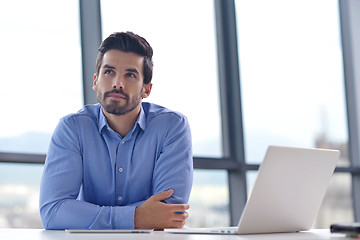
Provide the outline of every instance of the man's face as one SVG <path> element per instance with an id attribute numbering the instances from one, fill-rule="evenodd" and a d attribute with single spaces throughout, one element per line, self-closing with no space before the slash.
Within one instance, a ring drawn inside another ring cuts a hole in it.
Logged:
<path id="1" fill-rule="evenodd" d="M 97 99 L 107 113 L 118 115 L 123 115 L 135 110 L 139 110 L 140 108 L 141 99 L 150 95 L 152 85 L 151 83 L 147 84 L 143 84 L 143 63 L 144 57 L 134 53 L 118 51 L 113 49 L 108 51 L 104 54 L 102 64 L 99 73 L 95 74 L 94 77 L 93 89 L 97 92 Z"/>

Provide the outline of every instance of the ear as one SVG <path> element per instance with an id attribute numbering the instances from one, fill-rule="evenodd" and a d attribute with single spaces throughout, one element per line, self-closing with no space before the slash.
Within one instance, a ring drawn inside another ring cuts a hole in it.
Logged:
<path id="1" fill-rule="evenodd" d="M 95 90 L 97 90 L 97 85 L 98 77 L 96 73 L 95 73 L 93 77 L 93 90 L 97 91 Z"/>
<path id="2" fill-rule="evenodd" d="M 152 83 L 147 83 L 149 84 L 144 84 L 143 89 L 142 98 L 146 98 L 150 95 L 152 87 Z"/>

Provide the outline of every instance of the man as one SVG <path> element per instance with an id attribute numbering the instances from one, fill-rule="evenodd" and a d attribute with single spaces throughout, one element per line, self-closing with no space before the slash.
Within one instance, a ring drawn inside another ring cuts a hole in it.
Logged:
<path id="1" fill-rule="evenodd" d="M 151 103 L 142 102 L 142 99 L 149 96 L 152 88 L 152 48 L 144 38 L 130 32 L 113 33 L 103 41 L 99 49 L 94 77 L 93 86 L 100 104 L 86 106 L 77 113 L 69 115 L 61 119 L 53 134 L 45 163 L 40 192 L 40 212 L 44 229 L 149 229 L 180 228 L 186 223 L 188 203 L 192 182 L 192 147 L 190 129 L 187 119 L 181 114 Z"/>

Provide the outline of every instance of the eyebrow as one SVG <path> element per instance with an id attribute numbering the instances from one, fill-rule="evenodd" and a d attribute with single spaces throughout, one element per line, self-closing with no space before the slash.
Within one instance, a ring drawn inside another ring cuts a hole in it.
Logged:
<path id="1" fill-rule="evenodd" d="M 138 74 L 140 74 L 139 71 L 135 68 L 129 68 L 127 69 L 126 70 L 126 71 Z M 102 68 L 113 69 L 117 69 L 115 67 L 107 64 L 105 64 Z"/>
<path id="2" fill-rule="evenodd" d="M 104 68 L 115 69 L 115 67 L 107 64 L 106 64 L 102 67 Z"/>
<path id="3" fill-rule="evenodd" d="M 139 74 L 139 71 L 137 69 L 133 68 L 128 68 L 130 69 L 126 69 L 126 71 L 134 73 Z"/>

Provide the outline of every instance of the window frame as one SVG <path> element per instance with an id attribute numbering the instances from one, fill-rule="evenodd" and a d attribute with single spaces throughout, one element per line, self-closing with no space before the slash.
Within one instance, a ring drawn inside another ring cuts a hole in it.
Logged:
<path id="1" fill-rule="evenodd" d="M 231 225 L 236 225 L 247 200 L 246 177 L 246 172 L 258 169 L 259 164 L 247 164 L 245 160 L 241 102 L 241 88 L 240 69 L 238 61 L 235 0 L 224 1 L 220 0 L 214 0 L 216 23 L 216 30 L 219 73 L 219 84 L 223 141 L 223 158 L 194 157 L 194 169 L 216 169 L 228 171 L 229 187 L 229 208 Z M 356 0 L 339 0 L 341 35 L 342 42 L 347 115 L 348 119 L 349 148 L 351 165 L 347 167 L 337 167 L 334 173 L 350 173 L 352 178 L 352 193 L 354 216 L 355 221 L 360 221 L 360 205 L 355 203 L 360 202 L 360 72 L 355 70 L 360 68 L 360 16 L 356 13 L 360 12 L 360 2 Z M 83 75 L 83 90 L 84 104 L 92 104 L 97 102 L 95 93 L 92 88 L 92 80 L 94 72 L 97 49 L 101 42 L 101 17 L 100 0 L 79 0 L 80 14 L 80 22 Z M 29 154 L 5 152 L 0 152 L 0 162 L 23 163 L 44 164 L 46 154 Z"/>
<path id="2" fill-rule="evenodd" d="M 357 13 L 360 11 L 360 2 L 355 0 L 339 0 L 341 35 L 343 54 L 343 60 L 345 87 L 346 104 L 348 121 L 348 131 L 349 139 L 348 143 L 349 151 L 349 158 L 351 165 L 349 168 L 341 169 L 345 172 L 349 172 L 352 176 L 352 192 L 354 216 L 355 221 L 360 221 L 360 207 L 358 203 L 360 202 L 360 109 L 360 72 L 356 71 L 356 69 L 360 69 L 360 17 Z M 340 170 L 338 167 L 336 170 Z"/>

